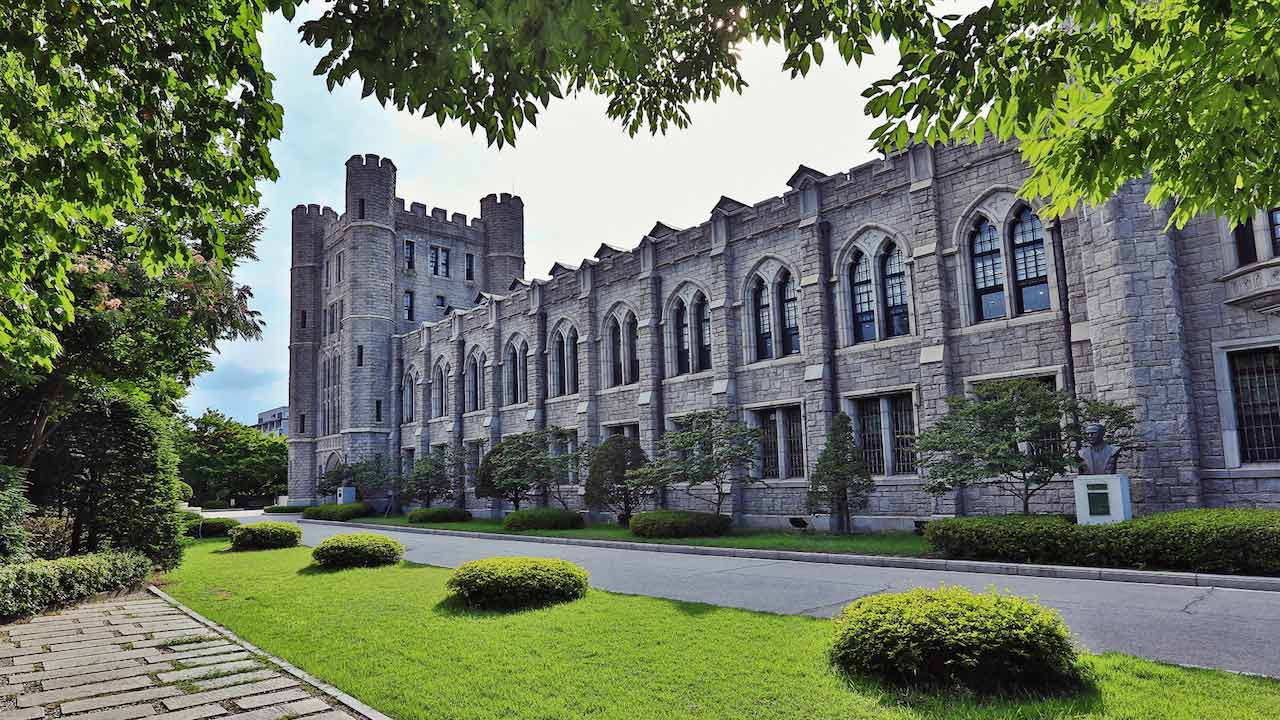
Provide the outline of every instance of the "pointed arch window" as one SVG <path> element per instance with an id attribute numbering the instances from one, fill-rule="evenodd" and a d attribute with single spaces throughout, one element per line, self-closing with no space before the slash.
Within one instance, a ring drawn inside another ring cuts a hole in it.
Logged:
<path id="1" fill-rule="evenodd" d="M 565 394 L 566 390 L 566 344 L 564 336 L 560 333 L 556 333 L 553 351 L 554 355 L 552 365 L 553 380 L 552 385 L 552 396 L 560 396 Z"/>
<path id="2" fill-rule="evenodd" d="M 520 361 L 518 353 L 518 349 L 515 344 L 511 344 L 508 348 L 507 361 L 504 368 L 505 372 L 507 400 L 507 404 L 515 404 L 520 402 L 520 377 L 519 373 Z"/>
<path id="3" fill-rule="evenodd" d="M 446 415 L 447 408 L 446 376 L 443 365 L 436 369 L 432 388 L 434 416 L 438 418 Z"/>
<path id="4" fill-rule="evenodd" d="M 528 398 L 528 370 L 527 366 L 528 346 L 527 342 L 522 342 L 519 351 L 519 402 L 527 402 Z"/>
<path id="5" fill-rule="evenodd" d="M 999 233 L 994 224 L 985 219 L 980 219 L 971 233 L 970 241 L 973 282 L 975 297 L 975 320 L 982 321 L 1003 318 L 1006 314 L 1006 305 L 1004 287 L 1004 268 L 1000 245 Z"/>
<path id="6" fill-rule="evenodd" d="M 872 342 L 877 339 L 875 315 L 875 297 L 871 266 L 866 256 L 859 252 L 854 254 L 854 259 L 849 268 L 850 300 L 853 317 L 853 343 Z"/>
<path id="7" fill-rule="evenodd" d="M 407 373 L 403 379 L 401 387 L 401 423 L 410 423 L 414 421 L 414 395 L 416 387 L 415 379 L 412 374 Z"/>
<path id="8" fill-rule="evenodd" d="M 632 314 L 628 314 L 625 324 L 627 363 L 627 383 L 635 383 L 639 381 L 640 367 L 638 349 L 638 319 Z"/>
<path id="9" fill-rule="evenodd" d="M 784 271 L 778 282 L 778 295 L 781 313 L 780 313 L 782 337 L 778 353 L 783 357 L 800 353 L 799 315 L 798 298 L 796 293 L 794 280 L 788 271 Z"/>
<path id="10" fill-rule="evenodd" d="M 568 333 L 567 338 L 568 367 L 567 380 L 568 385 L 567 390 L 568 394 L 577 394 L 579 390 L 578 334 L 575 329 L 571 328 Z"/>
<path id="11" fill-rule="evenodd" d="M 483 355 L 478 354 L 473 356 L 468 363 L 466 381 L 467 379 L 466 398 L 468 411 L 477 411 L 485 408 L 484 391 L 484 368 L 485 360 Z"/>
<path id="12" fill-rule="evenodd" d="M 609 320 L 608 329 L 609 353 L 609 385 L 613 387 L 622 385 L 624 381 L 623 373 L 624 365 L 622 331 L 617 318 L 613 317 Z"/>
<path id="13" fill-rule="evenodd" d="M 886 247 L 881 263 L 881 275 L 885 306 L 885 317 L 884 324 L 886 337 L 896 337 L 909 334 L 910 328 L 906 275 L 901 250 L 895 245 L 891 244 Z"/>
<path id="14" fill-rule="evenodd" d="M 762 277 L 757 276 L 752 291 L 752 298 L 754 322 L 756 360 L 764 360 L 773 358 L 772 329 L 772 324 L 769 287 Z"/>
<path id="15" fill-rule="evenodd" d="M 1023 207 L 1012 228 L 1014 271 L 1014 278 L 1017 291 L 1016 299 L 1019 314 L 1050 309 L 1050 304 L 1044 236 L 1041 220 L 1029 207 Z"/>
<path id="16" fill-rule="evenodd" d="M 683 300 L 677 299 L 673 312 L 673 325 L 675 356 L 675 375 L 682 375 L 690 372 L 689 341 L 689 331 L 688 312 Z"/>
<path id="17" fill-rule="evenodd" d="M 704 295 L 698 293 L 695 297 L 693 303 L 695 322 L 695 342 L 697 354 L 696 370 L 700 372 L 712 369 L 711 327 L 711 320 L 709 303 Z"/>

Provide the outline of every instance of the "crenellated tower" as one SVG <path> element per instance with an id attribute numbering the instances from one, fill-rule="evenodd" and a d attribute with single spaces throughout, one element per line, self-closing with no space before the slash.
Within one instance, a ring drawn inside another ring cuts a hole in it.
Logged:
<path id="1" fill-rule="evenodd" d="M 328 227 L 338 220 L 333 209 L 314 205 L 297 205 L 292 211 L 291 242 L 291 273 L 289 349 L 289 405 L 292 418 L 289 430 L 289 495 L 296 502 L 311 502 L 314 498 L 314 483 L 317 475 L 315 445 L 317 412 L 316 360 L 322 325 L 320 270 L 322 263 L 324 237 Z"/>
<path id="2" fill-rule="evenodd" d="M 489 268 L 486 291 L 505 295 L 513 281 L 524 277 L 525 266 L 524 253 L 524 227 L 523 204 L 522 198 L 506 193 L 500 195 L 490 194 L 481 199 L 481 218 L 484 224 L 486 249 L 485 253 Z"/>

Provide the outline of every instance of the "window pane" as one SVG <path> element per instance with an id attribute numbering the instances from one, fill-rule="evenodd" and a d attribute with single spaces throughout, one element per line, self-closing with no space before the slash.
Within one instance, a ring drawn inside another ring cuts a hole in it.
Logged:
<path id="1" fill-rule="evenodd" d="M 870 264 L 864 256 L 858 253 L 851 268 L 851 277 L 854 343 L 872 341 L 876 340 L 874 288 Z"/>
<path id="2" fill-rule="evenodd" d="M 1001 290 L 994 292 L 989 292 L 979 295 L 978 320 L 988 320 L 1002 318 L 1005 314 L 1005 307 L 1004 294 Z"/>
<path id="3" fill-rule="evenodd" d="M 901 252 L 896 246 L 892 246 L 887 251 L 883 263 L 883 280 L 886 308 L 886 334 L 889 338 L 909 334 L 909 318 L 906 277 Z"/>
<path id="4" fill-rule="evenodd" d="M 1238 265 L 1243 266 L 1257 262 L 1257 255 L 1252 218 L 1233 229 L 1233 237 L 1236 248 Z"/>
<path id="5" fill-rule="evenodd" d="M 763 279 L 757 278 L 754 294 L 756 333 L 756 360 L 763 360 L 773 358 L 772 343 L 772 323 L 768 289 Z"/>
<path id="6" fill-rule="evenodd" d="M 686 309 L 683 303 L 678 301 L 674 313 L 674 323 L 676 362 L 676 375 L 684 374 L 689 372 L 689 329 Z"/>
<path id="7" fill-rule="evenodd" d="M 1036 284 L 1020 287 L 1019 292 L 1021 307 L 1023 312 L 1031 312 L 1050 309 L 1049 288 L 1047 282 L 1042 282 Z"/>
<path id="8" fill-rule="evenodd" d="M 762 434 L 762 457 L 761 478 L 779 478 L 779 466 L 778 439 L 776 417 L 776 411 L 772 410 L 759 411 L 758 417 Z"/>
<path id="9" fill-rule="evenodd" d="M 629 316 L 626 324 L 627 328 L 627 346 L 626 351 L 628 355 L 629 371 L 629 382 L 633 383 L 638 382 L 640 369 L 638 350 L 638 322 L 634 316 Z"/>
<path id="10" fill-rule="evenodd" d="M 617 386 L 623 384 L 623 352 L 621 331 L 615 318 L 610 324 L 609 330 L 610 350 L 610 386 Z"/>
<path id="11" fill-rule="evenodd" d="M 1242 461 L 1248 463 L 1280 461 L 1280 350 L 1272 348 L 1231 353 L 1230 360 L 1239 442 Z"/>
<path id="12" fill-rule="evenodd" d="M 915 437 L 914 419 L 912 398 L 910 394 L 896 395 L 891 398 L 893 428 L 894 474 L 912 474 L 916 473 L 915 455 L 913 450 Z"/>
<path id="13" fill-rule="evenodd" d="M 800 353 L 798 317 L 799 308 L 793 280 L 789 274 L 785 274 L 781 282 L 779 291 L 782 307 L 783 340 L 781 350 L 782 356 Z"/>
<path id="14" fill-rule="evenodd" d="M 785 420 L 787 424 L 788 456 L 788 465 L 787 478 L 805 477 L 804 434 L 801 411 L 799 407 L 790 407 L 785 410 Z"/>
<path id="15" fill-rule="evenodd" d="M 711 354 L 711 324 L 709 304 L 704 297 L 698 296 L 696 305 L 698 322 L 697 344 L 698 348 L 698 358 L 697 369 L 701 371 L 711 369 L 712 365 Z"/>
<path id="16" fill-rule="evenodd" d="M 885 466 L 883 440 L 879 398 L 864 398 L 858 400 L 856 404 L 856 410 L 859 422 L 859 445 L 862 450 L 864 459 L 872 475 L 883 475 L 885 471 Z"/>
<path id="17" fill-rule="evenodd" d="M 1280 258 L 1280 207 L 1269 210 L 1270 239 L 1272 245 L 1273 255 Z"/>

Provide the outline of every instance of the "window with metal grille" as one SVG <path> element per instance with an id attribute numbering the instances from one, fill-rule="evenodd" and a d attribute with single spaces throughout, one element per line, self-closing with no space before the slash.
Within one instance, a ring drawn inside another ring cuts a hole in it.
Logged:
<path id="1" fill-rule="evenodd" d="M 980 321 L 1002 318 L 1006 315 L 1004 289 L 1004 272 L 999 233 L 995 226 L 987 220 L 981 219 L 971 234 L 972 271 L 975 295 L 975 319 Z"/>
<path id="2" fill-rule="evenodd" d="M 783 410 L 787 431 L 787 445 L 788 449 L 787 464 L 787 478 L 805 477 L 805 469 L 804 438 L 803 419 L 799 407 L 789 407 Z"/>
<path id="3" fill-rule="evenodd" d="M 755 338 L 756 360 L 764 360 L 773 358 L 772 337 L 772 321 L 768 287 L 763 278 L 757 277 L 752 295 L 753 299 L 755 323 Z"/>
<path id="4" fill-rule="evenodd" d="M 783 335 L 780 350 L 782 357 L 800 353 L 799 310 L 794 280 L 789 273 L 785 272 L 779 282 L 779 297 L 782 313 L 782 331 Z"/>
<path id="5" fill-rule="evenodd" d="M 894 245 L 890 245 L 886 248 L 881 267 L 885 301 L 885 329 L 887 337 L 903 336 L 910 333 L 907 285 L 901 251 Z"/>
<path id="6" fill-rule="evenodd" d="M 635 383 L 639 381 L 640 367 L 638 349 L 638 322 L 635 316 L 629 314 L 625 322 L 626 334 L 626 348 L 628 367 L 627 383 Z"/>
<path id="7" fill-rule="evenodd" d="M 856 401 L 856 411 L 858 418 L 859 445 L 862 450 L 863 456 L 871 474 L 876 475 L 883 475 L 885 471 L 885 462 L 880 405 L 880 398 L 861 398 Z"/>
<path id="8" fill-rule="evenodd" d="M 1247 463 L 1274 462 L 1280 461 L 1280 349 L 1272 347 L 1229 354 L 1238 436 L 1242 461 Z"/>
<path id="9" fill-rule="evenodd" d="M 917 470 L 914 450 L 915 430 L 913 401 L 910 394 L 891 396 L 890 401 L 892 415 L 894 474 L 914 474 Z"/>
<path id="10" fill-rule="evenodd" d="M 1047 266 L 1043 228 L 1039 218 L 1030 208 L 1025 207 L 1019 212 L 1017 220 L 1012 227 L 1015 282 L 1017 290 L 1018 311 L 1024 313 L 1046 310 L 1050 307 L 1047 274 Z"/>
<path id="11" fill-rule="evenodd" d="M 673 328 L 675 344 L 675 374 L 680 375 L 690 372 L 689 357 L 689 326 L 686 306 L 682 300 L 677 300 L 673 314 L 674 323 Z"/>
<path id="12" fill-rule="evenodd" d="M 618 386 L 623 384 L 623 357 L 622 334 L 617 318 L 612 318 L 609 323 L 610 386 Z"/>
<path id="13" fill-rule="evenodd" d="M 776 410 L 769 409 L 758 412 L 757 417 L 761 431 L 761 478 L 779 478 L 779 441 L 777 429 Z"/>
<path id="14" fill-rule="evenodd" d="M 871 264 L 863 254 L 857 253 L 850 267 L 851 302 L 853 326 L 853 342 L 857 343 L 873 341 L 877 339 L 875 319 L 875 300 Z"/>
<path id="15" fill-rule="evenodd" d="M 1273 256 L 1280 257 L 1280 207 L 1270 209 L 1268 213 L 1270 232 L 1270 239 L 1272 247 Z"/>
<path id="16" fill-rule="evenodd" d="M 696 321 L 697 371 L 704 371 L 712 368 L 711 334 L 711 319 L 709 303 L 704 296 L 699 293 L 694 300 L 694 310 Z"/>
<path id="17" fill-rule="evenodd" d="M 1238 266 L 1242 267 L 1258 261 L 1252 217 L 1245 222 L 1235 227 L 1233 231 L 1233 238 L 1237 256 Z"/>

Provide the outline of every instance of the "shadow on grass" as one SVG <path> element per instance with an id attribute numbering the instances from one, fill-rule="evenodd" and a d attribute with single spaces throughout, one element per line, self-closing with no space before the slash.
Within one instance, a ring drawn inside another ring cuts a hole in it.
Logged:
<path id="1" fill-rule="evenodd" d="M 360 565 L 333 567 L 326 567 L 314 562 L 297 570 L 296 574 L 301 576 L 322 575 L 330 575 L 344 572 L 349 570 L 372 569 L 426 569 L 432 566 L 402 560 L 392 564 L 368 566 Z"/>
<path id="2" fill-rule="evenodd" d="M 846 679 L 846 684 L 851 690 L 869 697 L 875 697 L 880 705 L 887 708 L 905 708 L 917 713 L 922 720 L 953 720 L 957 717 L 989 717 L 995 720 L 1010 720 L 1052 718 L 1070 718 L 1101 715 L 1104 709 L 1102 693 L 1094 678 L 1086 677 L 1080 684 L 1056 690 L 1037 693 L 1026 691 L 1008 691 L 983 694 L 961 689 L 941 689 L 924 687 L 902 687 L 868 678 Z"/>
<path id="3" fill-rule="evenodd" d="M 501 608 L 478 608 L 467 605 L 459 595 L 449 594 L 432 606 L 433 613 L 445 617 L 464 617 L 477 619 L 494 618 L 499 618 L 542 610 L 580 602 L 585 598 L 576 600 L 553 602 L 523 607 Z"/>

